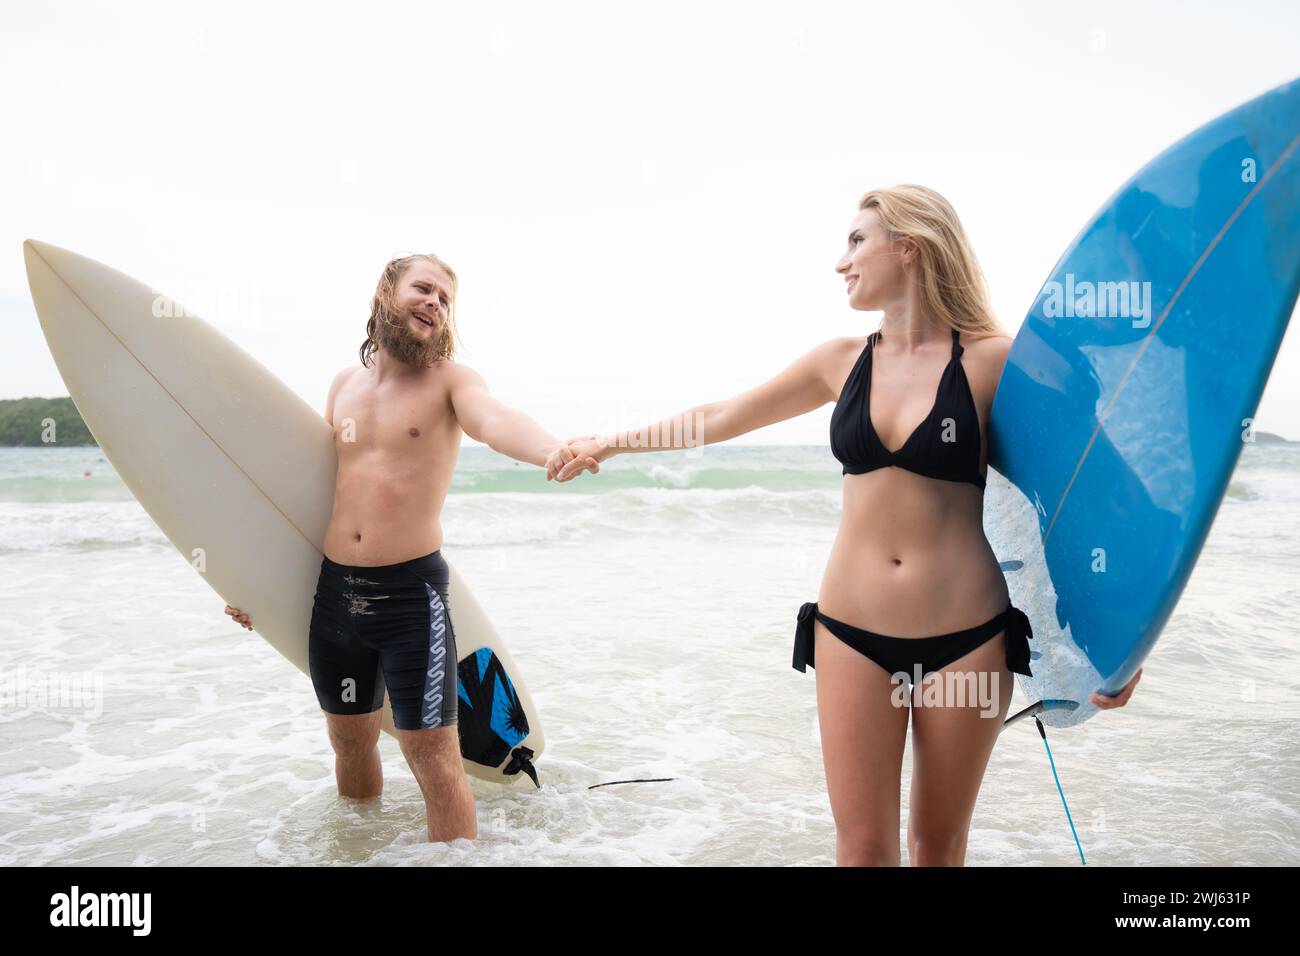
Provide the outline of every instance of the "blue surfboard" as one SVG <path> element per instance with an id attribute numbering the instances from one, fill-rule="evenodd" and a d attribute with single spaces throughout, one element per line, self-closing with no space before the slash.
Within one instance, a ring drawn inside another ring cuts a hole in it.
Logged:
<path id="1" fill-rule="evenodd" d="M 1191 573 L 1245 441 L 1254 440 L 1251 422 L 1300 291 L 1300 81 L 1293 81 L 1236 108 L 1185 137 L 1152 160 L 1108 200 L 1059 259 L 1016 337 L 993 403 L 989 432 L 989 462 L 1015 489 L 986 519 L 986 527 L 1016 541 L 1019 521 L 1024 565 L 1006 574 L 1014 601 L 1026 610 L 1034 627 L 1032 677 L 1020 679 L 1045 724 L 1068 727 L 1092 716 L 1091 691 L 1112 695 L 1127 683 L 1155 644 Z"/>

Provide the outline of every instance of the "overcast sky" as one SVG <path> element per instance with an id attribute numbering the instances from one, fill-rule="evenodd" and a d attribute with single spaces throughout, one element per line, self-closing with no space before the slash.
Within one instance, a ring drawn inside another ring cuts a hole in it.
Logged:
<path id="1" fill-rule="evenodd" d="M 66 395 L 32 309 L 21 252 L 23 238 L 39 238 L 100 260 L 163 290 L 238 341 L 319 410 L 334 372 L 355 362 L 379 268 L 395 253 L 435 251 L 460 273 L 461 360 L 482 373 L 497 396 L 531 414 L 559 437 L 641 423 L 754 387 L 823 339 L 873 330 L 879 316 L 849 310 L 834 266 L 861 193 L 907 180 L 935 187 L 953 202 L 976 246 L 1002 323 L 1013 333 L 1064 248 L 1112 191 L 1161 149 L 1216 115 L 1300 74 L 1300 3 L 666 3 L 172 3 L 4 3 L 0 8 L 0 272 L 0 398 Z M 1300 440 L 1300 333 L 1292 325 L 1257 416 L 1256 427 Z M 825 443 L 830 408 L 744 437 L 742 443 Z"/>

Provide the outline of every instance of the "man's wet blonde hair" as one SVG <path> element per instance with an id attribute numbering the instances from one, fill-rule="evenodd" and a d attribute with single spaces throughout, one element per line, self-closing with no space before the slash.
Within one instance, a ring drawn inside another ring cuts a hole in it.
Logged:
<path id="1" fill-rule="evenodd" d="M 446 323 L 440 334 L 436 347 L 435 361 L 452 358 L 458 344 L 455 323 L 455 304 L 458 282 L 456 274 L 448 264 L 434 254 L 414 254 L 391 259 L 382 270 L 371 305 L 371 313 L 366 328 L 366 337 L 360 348 L 360 359 L 363 366 L 370 366 L 373 353 L 379 348 L 376 337 L 377 323 L 383 321 L 395 324 L 403 322 L 405 317 L 398 313 L 394 303 L 395 292 L 402 276 L 416 260 L 425 260 L 445 271 L 451 281 L 451 292 Z"/>

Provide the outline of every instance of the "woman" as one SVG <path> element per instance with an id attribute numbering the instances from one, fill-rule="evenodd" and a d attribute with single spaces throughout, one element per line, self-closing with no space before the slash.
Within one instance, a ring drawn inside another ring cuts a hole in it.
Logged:
<path id="1" fill-rule="evenodd" d="M 799 610 L 793 665 L 800 670 L 814 663 L 823 755 L 841 865 L 899 865 L 901 764 L 910 712 L 913 723 L 913 774 L 908 824 L 909 858 L 914 865 L 961 865 L 980 782 L 1010 704 L 1014 671 L 1029 675 L 1029 622 L 1009 603 L 1006 582 L 983 531 L 982 509 L 987 460 L 986 422 L 1012 339 L 1001 331 L 991 311 L 982 274 L 955 212 L 944 198 L 926 186 L 902 185 L 864 195 L 836 271 L 845 278 L 851 308 L 884 313 L 879 330 L 865 338 L 836 338 L 813 349 L 768 383 L 726 401 L 703 405 L 645 429 L 572 444 L 576 457 L 556 473 L 563 482 L 620 452 L 666 450 L 681 436 L 695 434 L 696 444 L 721 442 L 837 401 L 830 428 L 832 454 L 844 465 L 843 514 L 816 602 Z M 892 675 L 901 671 L 909 682 L 920 669 L 941 705 L 906 705 Z M 978 675 L 993 696 L 982 703 L 952 699 L 950 674 Z M 1117 698 L 1093 698 L 1101 706 L 1122 706 L 1133 684 Z"/>

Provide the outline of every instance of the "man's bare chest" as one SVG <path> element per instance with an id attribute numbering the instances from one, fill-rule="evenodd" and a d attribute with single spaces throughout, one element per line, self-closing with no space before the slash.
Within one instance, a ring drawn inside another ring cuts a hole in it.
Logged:
<path id="1" fill-rule="evenodd" d="M 445 452 L 447 444 L 454 439 L 455 425 L 445 391 L 436 384 L 423 383 L 403 386 L 363 384 L 351 387 L 345 386 L 336 397 L 333 416 L 335 445 L 341 455 L 379 451 L 418 457 Z"/>

